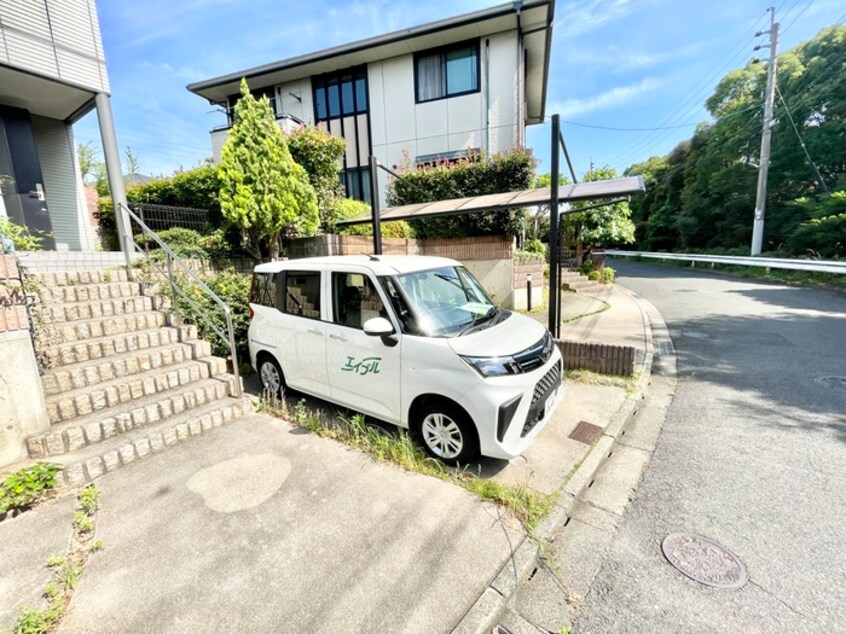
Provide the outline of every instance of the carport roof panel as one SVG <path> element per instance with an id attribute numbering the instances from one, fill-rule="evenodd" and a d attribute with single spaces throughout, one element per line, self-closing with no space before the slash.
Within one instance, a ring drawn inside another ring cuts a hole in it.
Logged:
<path id="1" fill-rule="evenodd" d="M 464 198 L 413 204 L 387 208 L 381 211 L 380 216 L 381 221 L 405 220 L 438 216 L 460 215 L 483 211 L 497 211 L 522 207 L 549 204 L 551 200 L 551 192 L 549 187 L 535 189 L 486 195 L 470 198 Z M 640 194 L 644 193 L 645 189 L 642 175 L 622 178 L 587 182 L 563 186 L 559 187 L 559 202 L 563 203 Z M 372 216 L 368 215 L 341 221 L 338 225 L 350 225 L 372 222 Z"/>

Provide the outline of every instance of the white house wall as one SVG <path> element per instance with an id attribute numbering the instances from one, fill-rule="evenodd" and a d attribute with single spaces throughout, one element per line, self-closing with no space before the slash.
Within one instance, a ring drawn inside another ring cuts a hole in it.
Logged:
<path id="1" fill-rule="evenodd" d="M 414 57 L 410 54 L 367 65 L 370 100 L 371 135 L 374 155 L 386 166 L 398 167 L 421 156 L 478 148 L 492 154 L 511 149 L 519 144 L 522 124 L 519 118 L 521 94 L 518 79 L 517 33 L 513 31 L 482 38 L 480 42 L 480 92 L 418 104 L 415 100 L 414 75 Z M 486 41 L 490 43 L 489 108 L 486 107 L 488 67 Z M 489 120 L 486 128 L 486 109 Z M 384 205 L 384 186 L 381 199 Z"/>
<path id="2" fill-rule="evenodd" d="M 98 92 L 108 92 L 109 88 L 102 42 L 94 0 L 0 0 L 0 39 L 3 45 L 0 60 L 11 66 L 70 83 Z"/>
<path id="3" fill-rule="evenodd" d="M 31 119 L 33 135 L 44 182 L 45 194 L 54 237 L 58 248 L 65 244 L 71 251 L 94 250 L 92 230 L 88 221 L 88 213 L 79 191 L 80 179 L 76 163 L 75 148 L 71 126 L 61 121 L 33 115 Z"/>

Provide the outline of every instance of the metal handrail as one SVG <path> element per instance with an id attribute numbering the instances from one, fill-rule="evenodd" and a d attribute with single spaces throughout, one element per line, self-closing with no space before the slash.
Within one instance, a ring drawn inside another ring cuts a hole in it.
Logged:
<path id="1" fill-rule="evenodd" d="M 242 396 L 242 389 L 235 342 L 233 322 L 230 307 L 216 294 L 185 264 L 183 260 L 144 223 L 141 218 L 125 205 L 119 203 L 119 207 L 138 225 L 144 235 L 153 240 L 166 255 L 167 266 L 165 271 L 148 256 L 147 261 L 153 264 L 161 275 L 167 278 L 171 288 L 172 308 L 176 317 L 177 325 L 181 325 L 181 317 L 176 299 L 177 294 L 185 300 L 197 315 L 201 317 L 214 333 L 218 335 L 229 348 L 232 361 L 232 368 L 235 381 L 236 396 Z M 173 263 L 192 278 L 206 294 L 210 296 L 223 311 L 226 322 L 226 333 L 217 327 L 176 283 L 173 273 Z M 128 231 L 127 241 L 139 254 L 148 255 L 143 248 L 138 245 L 132 232 Z"/>
<path id="2" fill-rule="evenodd" d="M 839 274 L 846 274 L 846 261 L 826 260 L 811 260 L 741 256 L 731 256 L 700 254 L 670 253 L 612 250 L 605 250 L 606 255 L 616 257 L 636 257 L 666 260 L 697 262 L 757 267 Z"/>

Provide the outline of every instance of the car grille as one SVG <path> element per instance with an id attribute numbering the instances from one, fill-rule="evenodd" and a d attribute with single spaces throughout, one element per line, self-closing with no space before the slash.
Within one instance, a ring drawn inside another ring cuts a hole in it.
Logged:
<path id="1" fill-rule="evenodd" d="M 547 332 L 540 340 L 528 348 L 512 356 L 523 372 L 528 372 L 544 365 L 552 355 L 555 343 L 551 335 Z"/>
<path id="2" fill-rule="evenodd" d="M 556 388 L 555 387 L 561 383 L 561 366 L 560 362 L 554 366 L 539 380 L 534 389 L 531 404 L 534 405 Z"/>
<path id="3" fill-rule="evenodd" d="M 534 389 L 532 399 L 526 421 L 521 432 L 521 437 L 525 437 L 537 424 L 543 417 L 547 413 L 540 409 L 541 404 L 561 385 L 562 369 L 561 361 L 559 361 L 539 380 Z"/>

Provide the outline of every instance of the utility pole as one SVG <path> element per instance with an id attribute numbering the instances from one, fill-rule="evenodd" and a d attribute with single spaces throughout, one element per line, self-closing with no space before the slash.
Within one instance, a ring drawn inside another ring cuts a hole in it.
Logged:
<path id="1" fill-rule="evenodd" d="M 770 29 L 766 31 L 759 31 L 756 36 L 769 34 L 769 43 L 756 46 L 754 50 L 768 47 L 770 51 L 765 97 L 762 134 L 756 199 L 751 250 L 750 256 L 759 256 L 762 249 L 767 187 L 767 177 L 770 157 L 771 135 L 771 130 L 773 126 L 773 112 L 776 82 L 777 49 L 779 24 L 775 22 L 775 8 L 770 6 Z"/>

